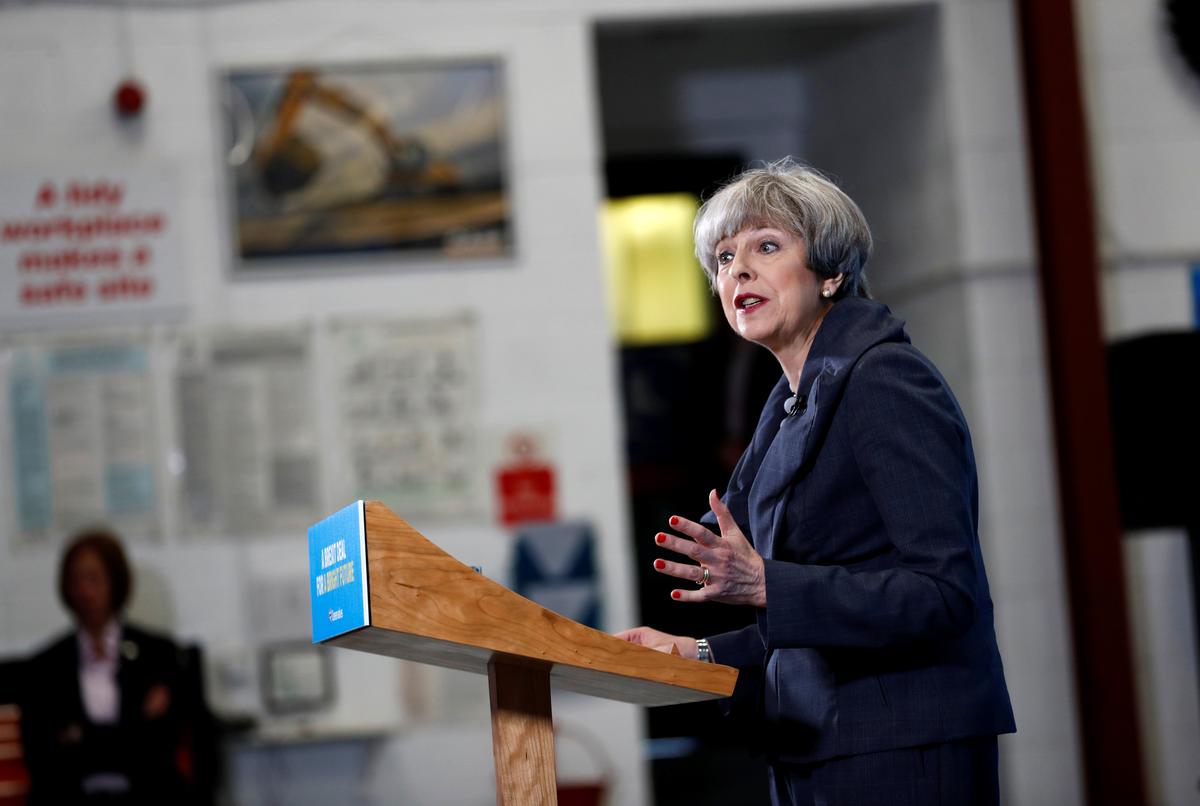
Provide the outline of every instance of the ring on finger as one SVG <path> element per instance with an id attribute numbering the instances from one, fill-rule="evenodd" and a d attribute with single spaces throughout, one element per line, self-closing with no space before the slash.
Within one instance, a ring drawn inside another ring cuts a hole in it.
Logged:
<path id="1" fill-rule="evenodd" d="M 710 575 L 710 571 L 708 567 L 702 567 L 702 574 L 700 578 L 697 583 L 701 588 L 709 584 L 711 578 Z"/>

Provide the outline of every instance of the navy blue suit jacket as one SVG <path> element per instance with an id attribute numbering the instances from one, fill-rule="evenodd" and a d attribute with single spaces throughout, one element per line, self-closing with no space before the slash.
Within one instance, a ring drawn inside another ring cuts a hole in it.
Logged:
<path id="1" fill-rule="evenodd" d="M 850 297 L 833 305 L 815 336 L 799 383 L 806 402 L 801 412 L 785 418 L 783 402 L 792 393 L 783 377 L 766 403 L 751 444 L 733 472 L 724 501 L 765 562 L 767 605 L 748 628 L 710 637 L 715 660 L 742 670 L 727 712 L 751 720 L 770 758 L 802 762 L 1016 730 L 994 631 L 992 605 L 977 534 L 978 494 L 974 457 L 966 421 L 948 385 L 930 361 L 911 345 L 901 322 L 882 304 Z"/>

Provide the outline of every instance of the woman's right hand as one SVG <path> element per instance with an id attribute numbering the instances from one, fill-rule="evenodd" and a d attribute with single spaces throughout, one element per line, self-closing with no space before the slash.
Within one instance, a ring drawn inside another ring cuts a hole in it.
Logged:
<path id="1" fill-rule="evenodd" d="M 615 633 L 617 637 L 632 643 L 644 646 L 669 654 L 675 649 L 680 655 L 686 659 L 696 660 L 698 656 L 696 639 L 689 637 L 671 635 L 651 628 L 643 626 Z"/>

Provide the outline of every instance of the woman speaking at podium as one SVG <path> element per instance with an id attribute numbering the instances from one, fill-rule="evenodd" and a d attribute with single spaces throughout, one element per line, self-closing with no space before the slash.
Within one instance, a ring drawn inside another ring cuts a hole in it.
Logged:
<path id="1" fill-rule="evenodd" d="M 784 372 L 763 408 L 752 442 L 734 469 L 725 496 L 709 493 L 710 512 L 698 523 L 676 515 L 655 539 L 671 559 L 655 559 L 655 570 L 686 583 L 670 594 L 681 603 L 709 601 L 754 606 L 757 621 L 742 630 L 699 638 L 673 636 L 643 626 L 619 634 L 626 640 L 740 669 L 737 688 L 724 707 L 729 715 L 753 722 L 767 757 L 774 804 L 977 806 L 999 803 L 996 735 L 1016 730 L 993 627 L 993 610 L 977 532 L 978 484 L 968 425 L 951 391 L 934 365 L 911 344 L 901 321 L 869 296 L 864 270 L 872 246 L 869 228 L 857 205 L 824 176 L 789 159 L 745 172 L 703 204 L 694 223 L 696 249 L 730 325 L 741 337 L 770 349 Z"/>

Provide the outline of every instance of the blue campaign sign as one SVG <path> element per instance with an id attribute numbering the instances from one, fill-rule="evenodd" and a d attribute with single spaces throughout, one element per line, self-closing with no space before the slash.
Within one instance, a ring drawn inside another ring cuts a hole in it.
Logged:
<path id="1" fill-rule="evenodd" d="M 365 539 L 364 503 L 361 499 L 308 528 L 308 539 L 310 578 L 310 594 L 313 642 L 317 643 L 367 625 L 369 621 L 369 607 L 365 560 Z"/>
<path id="2" fill-rule="evenodd" d="M 1193 313 L 1193 323 L 1196 328 L 1200 330 L 1200 263 L 1192 264 L 1191 270 Z"/>

